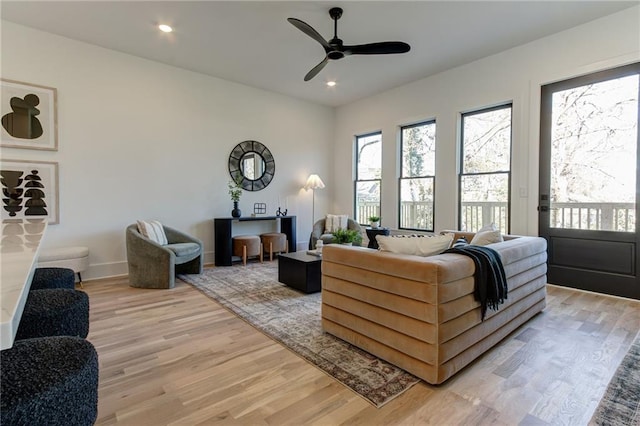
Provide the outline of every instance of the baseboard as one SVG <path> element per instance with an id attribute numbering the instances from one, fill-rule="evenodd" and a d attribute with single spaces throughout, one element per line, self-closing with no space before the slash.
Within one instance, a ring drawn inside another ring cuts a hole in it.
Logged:
<path id="1" fill-rule="evenodd" d="M 84 281 L 97 280 L 102 279 L 120 277 L 128 275 L 128 264 L 126 260 L 122 261 L 96 264 L 90 264 L 87 270 L 81 272 L 83 282 Z M 214 264 L 214 252 L 204 252 L 204 265 Z"/>
<path id="2" fill-rule="evenodd" d="M 634 302 L 638 302 L 638 300 L 636 299 L 602 293 L 581 289 L 576 288 L 572 287 L 559 285 L 557 284 L 547 283 L 546 285 L 560 289 L 569 290 L 590 294 L 600 296 L 614 298 L 622 300 Z"/>

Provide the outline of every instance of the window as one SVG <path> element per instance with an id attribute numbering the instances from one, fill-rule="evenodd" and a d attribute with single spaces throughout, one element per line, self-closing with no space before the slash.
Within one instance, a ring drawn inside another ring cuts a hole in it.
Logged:
<path id="1" fill-rule="evenodd" d="M 543 86 L 543 133 L 549 154 L 549 167 L 544 172 L 545 179 L 544 192 L 549 191 L 549 214 L 545 216 L 548 220 L 540 228 L 550 228 L 624 232 L 632 233 L 636 231 L 636 189 L 638 129 L 638 120 L 640 80 L 637 65 L 601 72 Z"/>
<path id="2" fill-rule="evenodd" d="M 512 104 L 462 114 L 462 134 L 461 163 L 459 179 L 459 221 L 460 229 L 472 232 L 479 230 L 483 225 L 493 223 L 504 233 L 509 233 L 510 181 Z"/>
<path id="3" fill-rule="evenodd" d="M 401 128 L 401 147 L 402 159 L 401 176 L 399 180 L 400 203 L 399 210 L 399 228 L 404 229 L 411 229 L 429 231 L 434 231 L 434 197 L 435 175 L 435 145 L 436 125 L 435 121 L 429 121 Z"/>
<path id="4" fill-rule="evenodd" d="M 381 196 L 380 192 L 382 168 L 382 132 L 378 132 L 359 136 L 356 136 L 356 170 L 355 193 L 355 216 L 358 223 L 362 224 L 369 223 L 369 216 L 380 216 L 381 209 L 380 204 Z"/>

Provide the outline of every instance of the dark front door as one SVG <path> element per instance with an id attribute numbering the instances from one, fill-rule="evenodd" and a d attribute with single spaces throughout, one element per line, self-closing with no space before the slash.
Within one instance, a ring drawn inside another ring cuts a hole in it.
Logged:
<path id="1" fill-rule="evenodd" d="M 640 259 L 637 223 L 639 177 L 638 130 L 638 103 L 640 87 L 640 63 L 629 65 L 543 86 L 541 96 L 541 128 L 539 226 L 540 234 L 548 240 L 548 282 L 581 289 L 640 299 L 640 283 L 638 267 Z"/>

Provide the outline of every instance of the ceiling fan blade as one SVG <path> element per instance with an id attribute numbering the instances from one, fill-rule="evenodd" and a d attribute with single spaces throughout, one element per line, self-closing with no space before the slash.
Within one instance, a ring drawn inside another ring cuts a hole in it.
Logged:
<path id="1" fill-rule="evenodd" d="M 395 41 L 389 41 L 387 42 L 381 42 L 349 46 L 344 46 L 343 51 L 344 55 L 357 54 L 365 55 L 378 54 L 394 54 L 405 53 L 409 51 L 410 47 L 407 43 Z"/>
<path id="2" fill-rule="evenodd" d="M 327 52 L 332 48 L 325 39 L 314 29 L 308 24 L 298 19 L 294 18 L 288 18 L 287 20 L 293 25 L 300 30 L 318 42 L 324 47 Z"/>
<path id="3" fill-rule="evenodd" d="M 308 81 L 315 77 L 321 70 L 325 67 L 329 60 L 326 56 L 323 61 L 322 61 L 312 69 L 308 72 L 304 78 L 304 81 Z"/>

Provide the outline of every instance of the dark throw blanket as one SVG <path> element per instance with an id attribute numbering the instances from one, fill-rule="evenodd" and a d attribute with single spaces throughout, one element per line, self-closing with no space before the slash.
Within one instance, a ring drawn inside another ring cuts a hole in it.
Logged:
<path id="1" fill-rule="evenodd" d="M 507 282 L 506 277 L 500 256 L 496 251 L 488 247 L 472 245 L 467 245 L 459 247 L 451 248 L 443 252 L 445 253 L 454 253 L 464 255 L 470 257 L 473 261 L 475 265 L 475 270 L 474 277 L 475 281 L 474 298 L 481 303 L 481 317 L 483 321 L 486 314 L 487 308 L 497 311 L 499 304 L 502 304 L 507 297 Z"/>

